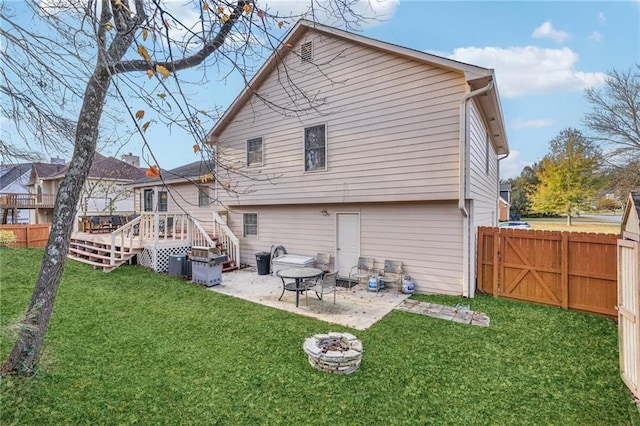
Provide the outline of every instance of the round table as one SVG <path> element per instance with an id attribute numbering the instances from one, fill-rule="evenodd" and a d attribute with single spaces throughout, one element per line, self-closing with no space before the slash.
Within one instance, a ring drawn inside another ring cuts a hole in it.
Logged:
<path id="1" fill-rule="evenodd" d="M 288 268 L 277 271 L 276 275 L 282 279 L 283 285 L 283 290 L 281 295 L 278 300 L 280 301 L 285 291 L 296 291 L 296 307 L 299 307 L 299 293 L 306 290 L 305 286 L 301 286 L 302 281 L 306 279 L 310 279 L 318 277 L 325 273 L 321 270 L 316 268 L 302 267 L 300 268 Z M 295 279 L 295 283 L 285 283 L 285 279 Z"/>

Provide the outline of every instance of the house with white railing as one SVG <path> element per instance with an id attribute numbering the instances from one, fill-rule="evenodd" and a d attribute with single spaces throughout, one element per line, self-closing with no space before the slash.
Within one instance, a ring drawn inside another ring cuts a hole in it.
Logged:
<path id="1" fill-rule="evenodd" d="M 70 245 L 69 257 L 109 271 L 137 256 L 137 263 L 158 272 L 164 272 L 168 270 L 170 256 L 188 253 L 192 247 L 215 247 L 228 256 L 229 260 L 223 264 L 223 271 L 236 269 L 239 258 L 239 241 L 226 225 L 226 212 L 218 212 L 213 207 L 213 186 L 211 182 L 204 182 L 203 176 L 209 174 L 211 169 L 206 161 L 199 161 L 170 170 L 161 170 L 158 178 L 144 177 L 126 186 L 133 194 L 134 218 L 125 224 L 115 227 L 108 223 L 103 229 L 99 227 L 92 228 L 85 232 L 75 232 Z"/>

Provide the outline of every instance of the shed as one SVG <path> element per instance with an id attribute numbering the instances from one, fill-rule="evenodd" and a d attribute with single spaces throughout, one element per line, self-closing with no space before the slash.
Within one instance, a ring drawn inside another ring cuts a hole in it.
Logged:
<path id="1" fill-rule="evenodd" d="M 630 192 L 623 214 L 621 228 L 621 237 L 618 241 L 618 304 L 619 347 L 621 375 L 624 382 L 636 397 L 640 397 L 640 294 L 640 196 L 640 191 Z"/>

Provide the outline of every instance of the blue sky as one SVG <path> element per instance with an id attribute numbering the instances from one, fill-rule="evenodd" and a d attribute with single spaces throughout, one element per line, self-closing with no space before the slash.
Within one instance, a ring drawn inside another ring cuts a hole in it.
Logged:
<path id="1" fill-rule="evenodd" d="M 582 93 L 586 87 L 603 85 L 605 73 L 613 69 L 626 71 L 640 62 L 640 0 L 628 1 L 423 1 L 389 0 L 379 4 L 370 0 L 387 19 L 383 22 L 364 28 L 362 34 L 369 37 L 477 65 L 495 69 L 511 153 L 501 164 L 501 178 L 516 177 L 524 166 L 540 160 L 548 151 L 548 142 L 564 128 L 574 127 L 585 130 L 581 120 L 589 108 Z M 178 130 L 154 125 L 148 135 L 153 143 L 153 150 L 161 168 L 173 168 L 199 159 L 190 148 L 194 142 Z M 229 78 L 204 91 L 199 87 L 192 89 L 199 101 L 198 108 L 226 108 L 242 89 L 242 82 Z M 104 149 L 103 154 L 119 155 L 125 152 L 142 153 L 142 144 L 139 135 L 135 137 L 117 153 Z M 272 0 L 265 3 L 280 10 L 297 10 L 305 0 Z M 9 128 L 4 122 L 3 133 Z"/>
<path id="2" fill-rule="evenodd" d="M 495 69 L 511 152 L 510 157 L 502 161 L 502 178 L 517 176 L 524 166 L 540 160 L 548 151 L 548 142 L 564 128 L 575 127 L 587 132 L 582 122 L 583 115 L 591 109 L 584 100 L 584 87 L 602 85 L 604 74 L 613 69 L 627 70 L 640 62 L 640 2 L 634 1 L 581 2 L 575 1 L 493 1 L 441 1 L 401 1 L 389 21 L 365 31 L 367 36 L 482 66 Z"/>

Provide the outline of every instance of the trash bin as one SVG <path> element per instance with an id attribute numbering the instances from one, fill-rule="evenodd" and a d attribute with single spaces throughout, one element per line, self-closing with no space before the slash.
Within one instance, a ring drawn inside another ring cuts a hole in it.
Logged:
<path id="1" fill-rule="evenodd" d="M 268 275 L 270 271 L 270 263 L 271 257 L 269 253 L 265 252 L 260 252 L 256 254 L 257 269 L 258 275 Z"/>

